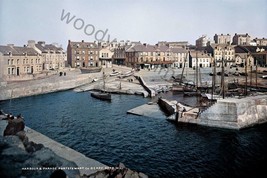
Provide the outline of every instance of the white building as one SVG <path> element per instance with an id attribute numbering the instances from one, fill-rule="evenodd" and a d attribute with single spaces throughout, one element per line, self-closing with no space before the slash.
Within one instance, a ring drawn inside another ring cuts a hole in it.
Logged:
<path id="1" fill-rule="evenodd" d="M 201 51 L 190 51 L 189 63 L 189 67 L 192 67 L 193 68 L 197 66 L 202 68 L 203 66 L 203 68 L 207 67 L 211 67 L 212 59 L 212 57 L 208 55 L 208 54 Z"/>

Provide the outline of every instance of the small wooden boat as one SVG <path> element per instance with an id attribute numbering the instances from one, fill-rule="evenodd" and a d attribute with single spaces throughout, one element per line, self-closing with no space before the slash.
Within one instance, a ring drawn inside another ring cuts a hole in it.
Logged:
<path id="1" fill-rule="evenodd" d="M 120 72 L 116 71 L 113 72 L 109 75 L 112 76 L 116 76 L 120 74 Z"/>
<path id="2" fill-rule="evenodd" d="M 133 75 L 134 74 L 133 71 L 129 71 L 119 76 L 119 78 L 125 78 Z"/>
<path id="3" fill-rule="evenodd" d="M 264 79 L 267 79 L 267 75 L 262 75 L 263 80 Z"/>
<path id="4" fill-rule="evenodd" d="M 111 94 L 110 93 L 100 92 L 91 92 L 91 96 L 98 99 L 102 100 L 106 100 L 111 101 Z"/>
<path id="5" fill-rule="evenodd" d="M 81 69 L 80 67 L 81 73 L 85 74 L 86 73 L 96 73 L 101 71 L 102 67 L 82 67 Z"/>
<path id="6" fill-rule="evenodd" d="M 91 96 L 98 99 L 103 100 L 111 101 L 111 94 L 106 92 L 105 91 L 106 87 L 105 89 L 105 80 L 107 76 L 106 77 L 105 72 L 103 72 L 103 92 L 99 91 L 100 92 L 91 92 Z"/>

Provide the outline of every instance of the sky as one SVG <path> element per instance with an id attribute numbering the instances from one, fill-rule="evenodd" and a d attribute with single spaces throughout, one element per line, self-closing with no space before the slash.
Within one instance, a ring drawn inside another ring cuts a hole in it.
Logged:
<path id="1" fill-rule="evenodd" d="M 267 38 L 267 0 L 0 0 L 0 45 L 13 44 L 20 46 L 26 44 L 28 40 L 43 41 L 47 43 L 60 43 L 65 50 L 69 40 L 74 41 L 95 41 L 102 38 L 111 41 L 115 39 L 122 40 L 140 41 L 144 43 L 156 44 L 159 41 L 187 41 L 191 44 L 195 44 L 195 40 L 201 36 L 206 35 L 212 39 L 215 34 L 229 34 L 233 36 L 235 33 L 242 34 L 248 33 L 253 38 Z M 66 13 L 69 13 L 69 24 L 67 21 Z M 106 32 L 105 36 L 102 32 Z"/>

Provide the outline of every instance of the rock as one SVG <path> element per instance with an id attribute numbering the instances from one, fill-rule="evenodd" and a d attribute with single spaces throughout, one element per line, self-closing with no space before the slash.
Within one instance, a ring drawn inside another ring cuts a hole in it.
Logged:
<path id="1" fill-rule="evenodd" d="M 149 177 L 145 174 L 140 172 L 139 174 L 139 178 L 147 178 Z"/>
<path id="2" fill-rule="evenodd" d="M 1 151 L 0 160 L 0 173 L 1 177 L 18 177 L 22 174 L 22 170 L 23 164 L 26 160 L 30 158 L 30 155 L 26 152 L 22 143 L 18 137 L 16 136 L 8 136 L 6 137 L 0 136 L 0 153 Z"/>
<path id="3" fill-rule="evenodd" d="M 53 169 L 33 170 L 28 170 L 24 168 L 41 168 L 50 167 L 54 168 L 63 167 L 77 167 L 76 164 L 58 156 L 51 150 L 42 146 L 38 147 L 42 144 L 37 144 L 30 142 L 28 143 L 35 145 L 33 148 L 39 150 L 31 153 L 29 153 L 26 151 L 22 142 L 18 136 L 5 136 L 7 137 L 0 136 L 0 177 L 19 177 L 36 178 L 49 177 L 54 171 Z M 70 178 L 79 176 L 79 170 L 63 170 Z"/>
<path id="4" fill-rule="evenodd" d="M 20 131 L 16 133 L 16 137 L 17 135 L 22 142 L 23 142 L 26 137 L 26 134 L 24 130 L 22 131 Z"/>
<path id="5" fill-rule="evenodd" d="M 8 124 L 5 130 L 4 131 L 4 136 L 11 135 L 15 135 L 19 132 L 24 130 L 25 126 L 24 120 L 21 118 L 16 118 L 18 119 L 8 120 Z"/>
<path id="6" fill-rule="evenodd" d="M 116 178 L 148 178 L 148 176 L 142 173 L 139 173 L 135 171 L 133 171 L 125 167 L 126 166 L 122 163 L 120 163 L 117 165 L 117 169 L 108 169 L 100 171 L 99 171 L 88 176 L 88 178 L 111 178 L 109 177 Z"/>
<path id="7" fill-rule="evenodd" d="M 66 178 L 67 176 L 65 172 L 62 170 L 58 169 L 54 171 L 50 176 L 50 178 Z"/>
<path id="8" fill-rule="evenodd" d="M 32 153 L 41 149 L 44 147 L 43 144 L 37 144 L 31 141 L 25 144 L 24 145 L 27 152 Z"/>
<path id="9" fill-rule="evenodd" d="M 117 167 L 122 168 L 120 169 L 126 168 L 124 164 L 123 163 L 119 163 Z"/>
<path id="10" fill-rule="evenodd" d="M 125 178 L 139 178 L 139 177 L 138 173 L 129 169 L 128 169 L 124 177 Z"/>

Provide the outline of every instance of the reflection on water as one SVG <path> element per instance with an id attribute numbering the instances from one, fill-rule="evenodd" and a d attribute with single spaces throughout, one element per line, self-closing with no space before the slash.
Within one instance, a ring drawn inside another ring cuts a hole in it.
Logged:
<path id="1" fill-rule="evenodd" d="M 266 175 L 264 168 L 267 162 L 267 125 L 263 125 L 258 127 L 239 131 L 226 130 L 183 124 L 176 126 L 164 119 L 143 117 L 126 114 L 127 110 L 148 102 L 150 99 L 143 98 L 139 96 L 125 95 L 113 95 L 113 99 L 111 103 L 101 101 L 90 97 L 89 93 L 75 93 L 71 91 L 61 92 L 6 101 L 0 103 L 0 108 L 15 114 L 22 113 L 25 117 L 28 126 L 90 157 L 108 165 L 115 165 L 120 162 L 131 168 L 145 173 L 152 177 L 242 177 L 246 176 L 255 177 L 255 173 L 262 173 Z M 183 101 L 188 104 L 194 103 L 197 100 L 193 98 L 185 98 L 181 95 L 174 95 L 178 99 Z M 170 93 L 165 97 L 172 97 Z"/>

